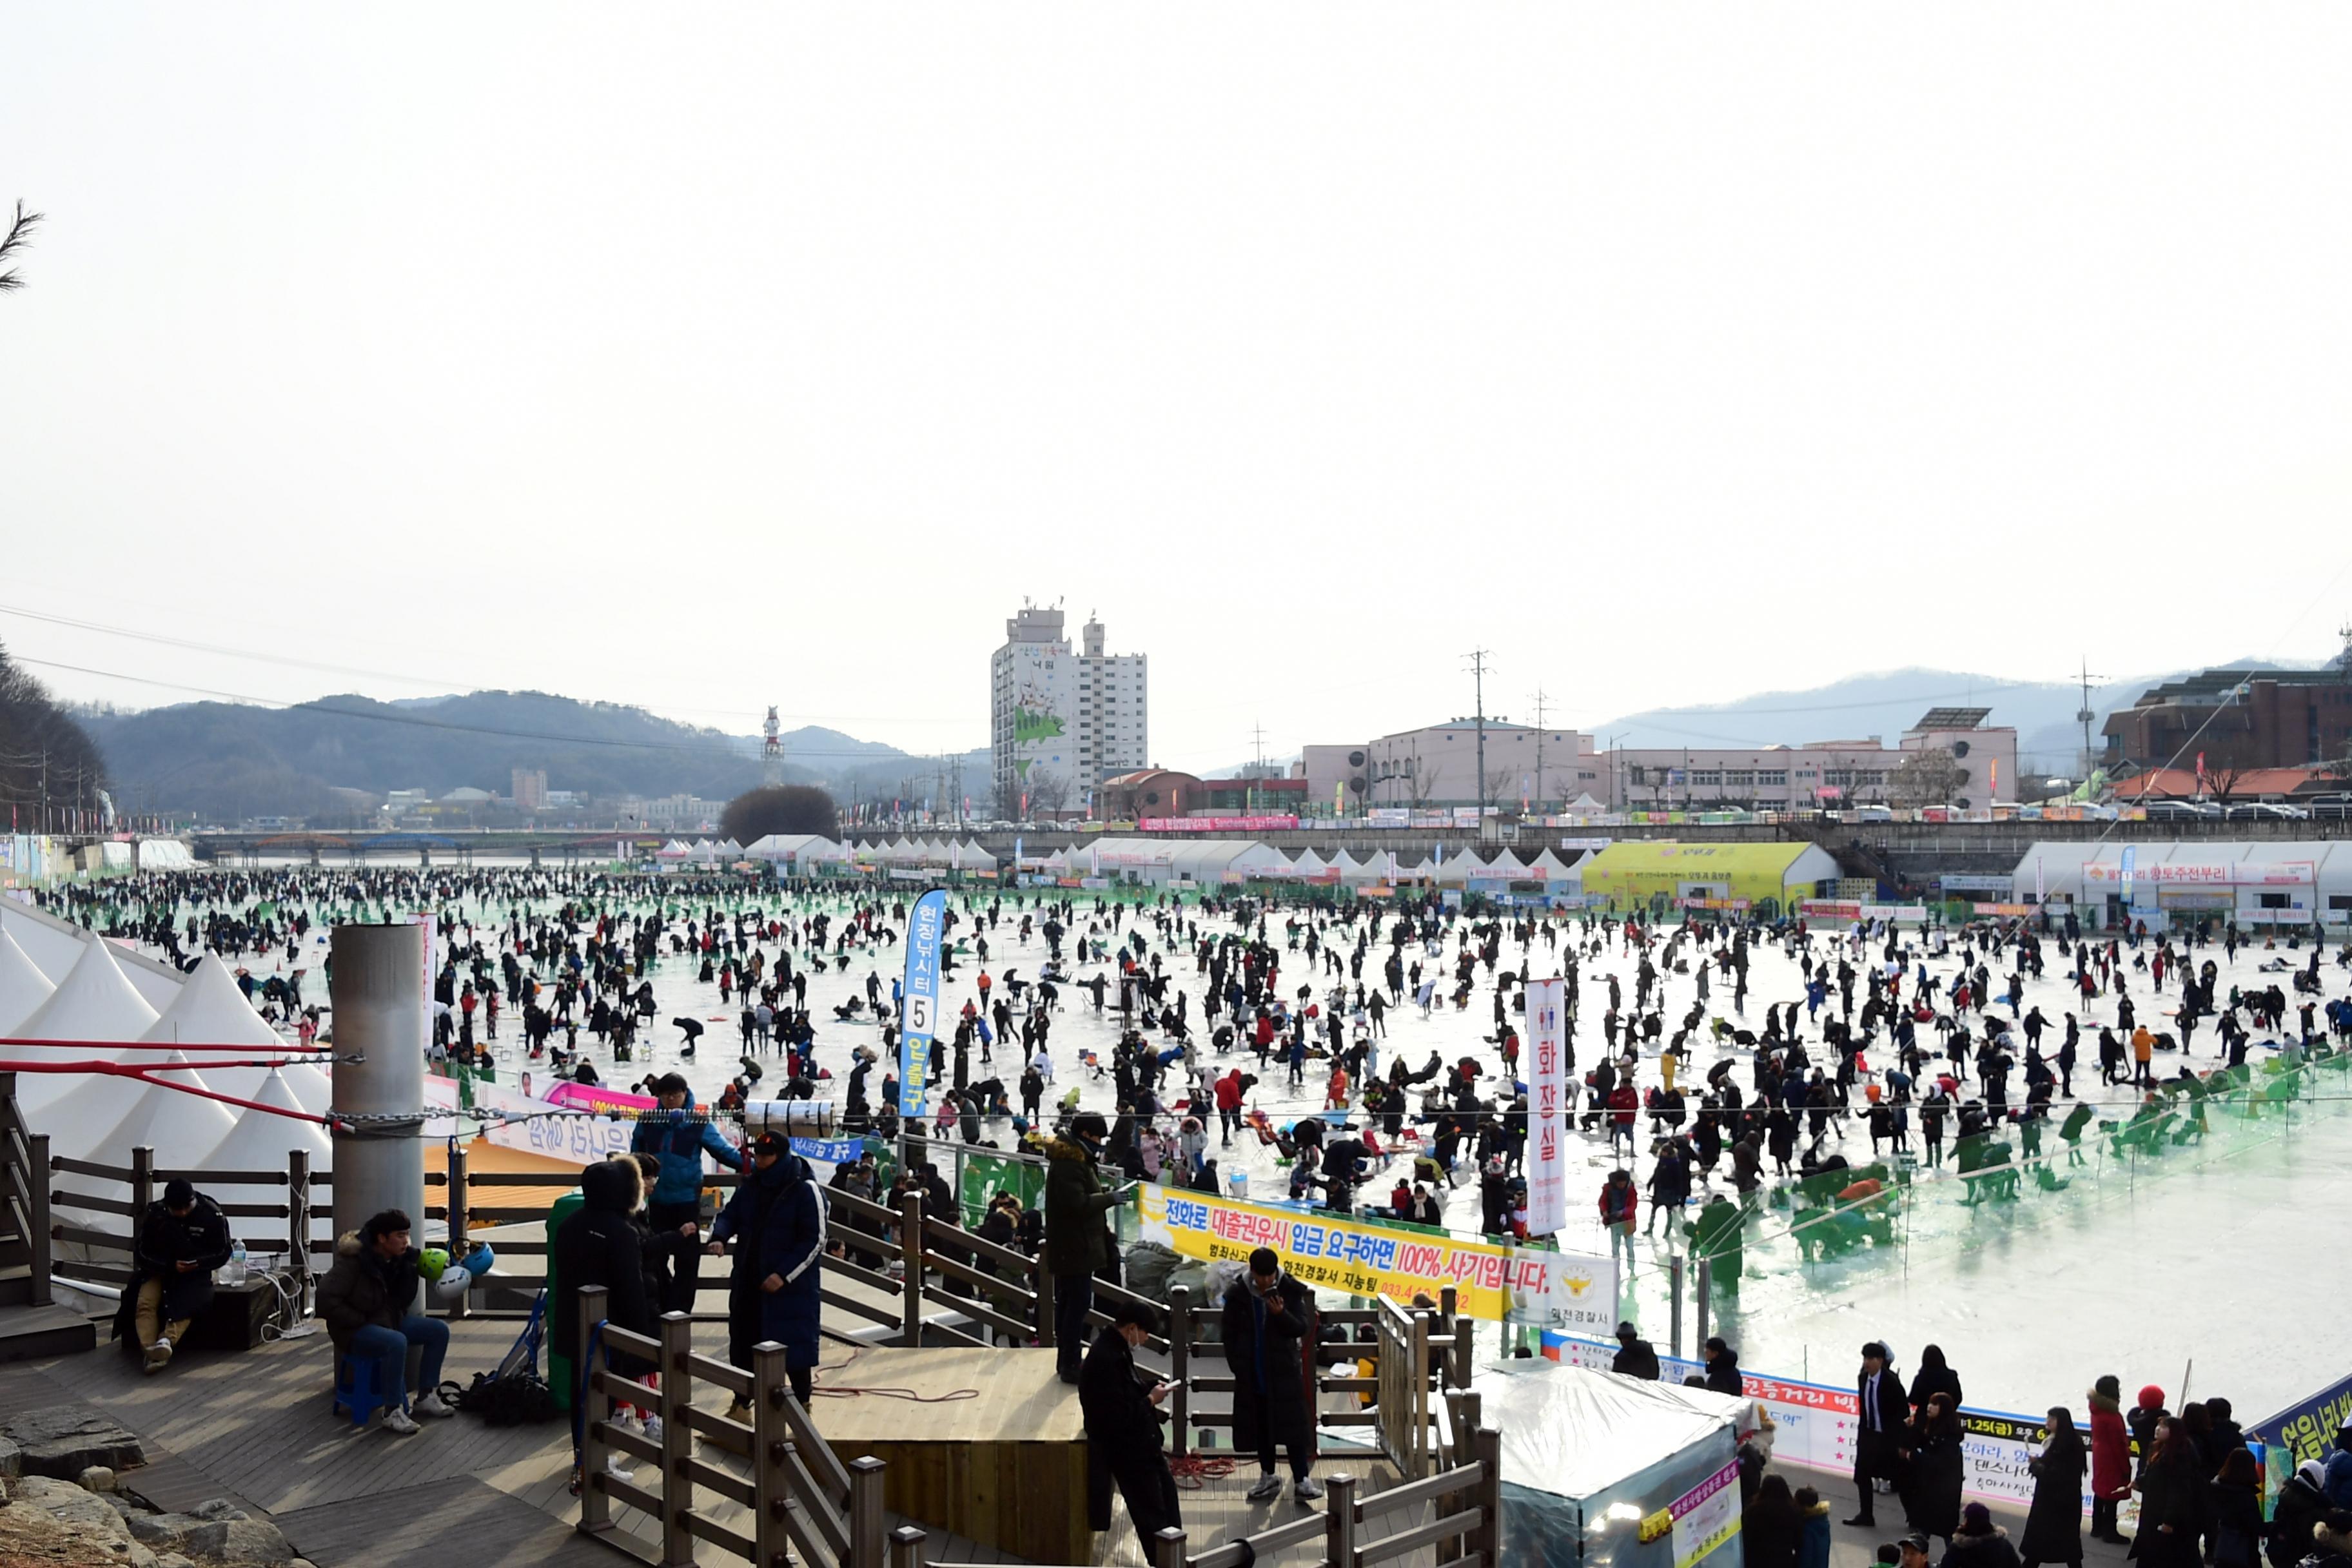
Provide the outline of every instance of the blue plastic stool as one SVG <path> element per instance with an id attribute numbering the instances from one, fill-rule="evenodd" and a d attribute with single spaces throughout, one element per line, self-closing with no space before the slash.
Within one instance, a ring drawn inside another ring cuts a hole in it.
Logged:
<path id="1" fill-rule="evenodd" d="M 332 1410 L 339 1415 L 348 1408 L 353 1426 L 365 1427 L 376 1408 L 405 1410 L 407 1403 L 404 1386 L 393 1395 L 379 1394 L 374 1386 L 376 1359 L 337 1355 Z"/>

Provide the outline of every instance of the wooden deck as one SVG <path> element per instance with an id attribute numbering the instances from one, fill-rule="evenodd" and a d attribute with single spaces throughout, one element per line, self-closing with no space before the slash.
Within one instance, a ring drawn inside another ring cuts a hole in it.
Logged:
<path id="1" fill-rule="evenodd" d="M 212 1497 L 231 1496 L 257 1516 L 268 1515 L 319 1568 L 386 1568 L 424 1561 L 436 1547 L 459 1549 L 468 1568 L 626 1563 L 619 1548 L 657 1545 L 658 1532 L 648 1517 L 622 1506 L 614 1510 L 616 1531 L 635 1539 L 606 1544 L 577 1533 L 578 1503 L 568 1494 L 572 1453 L 568 1422 L 499 1429 L 469 1415 L 428 1424 L 415 1437 L 395 1438 L 375 1424 L 362 1431 L 331 1413 L 330 1344 L 323 1331 L 239 1354 L 189 1352 L 152 1379 L 111 1346 L 59 1359 L 0 1366 L 0 1411 L 78 1403 L 103 1412 L 143 1437 L 151 1464 L 125 1474 L 123 1484 L 165 1508 L 184 1509 Z M 1203 1480 L 1182 1494 L 1192 1549 L 1293 1520 L 1305 1510 L 1288 1498 L 1251 1505 L 1244 1495 L 1255 1479 L 1254 1460 L 1244 1460 L 1232 1476 Z M 445 1377 L 465 1384 L 505 1352 L 520 1328 L 513 1321 L 455 1321 Z M 1123 1506 L 1117 1506 L 1113 1531 L 1096 1536 L 1096 1563 L 1146 1564 Z M 928 1554 L 935 1560 L 984 1563 L 1022 1561 L 976 1542 L 932 1530 Z M 1319 1463 L 1318 1475 L 1358 1474 L 1367 1492 L 1394 1484 L 1394 1472 L 1379 1459 Z M 697 1503 L 717 1521 L 747 1531 L 749 1510 L 701 1491 Z M 698 1324 L 697 1349 L 723 1356 L 723 1328 Z M 743 1461 L 704 1444 L 698 1456 L 738 1475 L 747 1474 Z M 1318 1544 L 1273 1555 L 1282 1563 L 1319 1559 Z M 722 1409 L 727 1396 L 706 1385 L 696 1404 Z M 819 1398 L 815 1414 L 821 1430 L 835 1401 Z M 849 1349 L 828 1344 L 825 1361 L 847 1363 Z M 706 1544 L 698 1562 L 736 1562 Z M 921 1423 L 936 1413 L 909 1405 L 908 1420 Z M 1393 1516 L 1387 1529 L 1412 1523 L 1416 1510 Z M 1402 1560 L 1409 1568 L 1430 1561 L 1427 1552 Z"/>

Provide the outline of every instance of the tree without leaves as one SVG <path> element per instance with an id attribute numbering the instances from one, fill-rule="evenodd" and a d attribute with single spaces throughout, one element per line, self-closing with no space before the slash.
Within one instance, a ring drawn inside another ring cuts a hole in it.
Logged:
<path id="1" fill-rule="evenodd" d="M 745 847 L 771 834 L 786 835 L 812 834 L 832 838 L 838 836 L 837 808 L 832 796 L 824 790 L 810 785 L 783 785 L 753 789 L 730 800 L 720 816 L 720 835 Z"/>
<path id="2" fill-rule="evenodd" d="M 16 205 L 15 215 L 5 238 L 0 238 L 0 292 L 14 290 L 24 287 L 24 280 L 16 271 L 6 264 L 15 259 L 18 252 L 28 245 L 33 232 L 45 218 L 39 212 L 28 212 L 20 198 Z"/>
<path id="3" fill-rule="evenodd" d="M 105 762 L 88 734 L 54 700 L 42 683 L 8 658 L 5 646 L 0 646 L 0 809 L 10 809 L 22 831 L 44 831 L 65 823 L 56 814 L 73 809 L 98 810 L 98 793 L 106 781 Z M 45 823 L 43 806 L 52 815 Z"/>
<path id="4" fill-rule="evenodd" d="M 1933 747 L 1912 754 L 1895 769 L 1889 782 L 1897 802 L 1911 807 L 1948 805 L 1963 784 L 1961 768 L 1950 751 Z"/>

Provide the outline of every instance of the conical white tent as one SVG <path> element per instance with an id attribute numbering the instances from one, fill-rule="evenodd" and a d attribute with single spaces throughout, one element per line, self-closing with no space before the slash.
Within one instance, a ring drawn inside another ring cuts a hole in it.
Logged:
<path id="1" fill-rule="evenodd" d="M 331 1168 L 331 1142 L 325 1130 L 316 1122 L 258 1111 L 237 1111 L 233 1129 L 215 1147 L 203 1163 L 206 1168 L 224 1171 L 279 1171 L 287 1167 L 289 1151 L 306 1152 L 313 1173 Z M 271 1071 L 248 1099 L 297 1113 L 306 1111 L 284 1073 Z M 204 1188 L 219 1201 L 284 1202 L 287 1192 L 282 1184 L 268 1188 L 209 1185 Z M 313 1231 L 314 1237 L 332 1235 L 331 1205 L 323 1192 L 314 1192 L 314 1207 L 319 1216 Z M 268 1221 L 254 1222 L 256 1234 L 283 1234 L 283 1226 Z"/>
<path id="2" fill-rule="evenodd" d="M 129 1042 L 140 1039 L 159 1016 L 121 972 L 107 942 L 89 936 L 79 960 L 47 1000 L 14 1031 L 18 1037 L 30 1039 Z M 61 1151 L 120 1120 L 121 1112 L 94 1118 L 94 1124 L 77 1131 L 41 1116 L 78 1085 L 70 1075 L 46 1074 L 20 1075 L 17 1097 L 20 1110 L 36 1131 L 50 1133 L 54 1148 Z M 100 1045 L 88 1047 L 86 1059 L 115 1061 L 125 1056 L 120 1046 Z M 80 1051 L 61 1051 L 47 1054 L 59 1060 L 83 1057 Z"/>
<path id="3" fill-rule="evenodd" d="M 235 1113 L 226 1104 L 156 1082 L 142 1085 L 133 1080 L 119 1080 L 135 1089 L 135 1095 L 123 1120 L 92 1143 L 92 1151 L 111 1151 L 107 1159 L 127 1161 L 131 1149 L 144 1145 L 153 1150 L 158 1169 L 185 1170 L 209 1163 L 214 1151 L 237 1124 Z M 175 1051 L 156 1059 L 159 1069 L 166 1071 L 169 1081 L 199 1089 L 210 1087 L 184 1054 Z"/>
<path id="4" fill-rule="evenodd" d="M 225 964 L 215 956 L 206 955 L 187 973 L 180 994 L 144 1037 L 146 1042 L 252 1047 L 257 1056 L 285 1047 L 286 1042 L 251 1006 Z M 270 1069 L 264 1068 L 215 1068 L 205 1070 L 205 1084 L 220 1092 L 252 1099 Z M 306 1063 L 299 1070 L 317 1078 L 324 1093 L 324 1076 Z M 205 1069 L 205 1058 L 216 1053 L 198 1053 L 198 1068 Z"/>
<path id="5" fill-rule="evenodd" d="M 14 1034 L 17 1026 L 41 1006 L 54 992 L 54 984 L 5 929 L 0 929 L 0 1034 Z"/>
<path id="6" fill-rule="evenodd" d="M 1290 865 L 1290 874 L 1302 879 L 1314 877 L 1321 874 L 1328 868 L 1328 864 L 1312 848 L 1302 849 Z"/>
<path id="7" fill-rule="evenodd" d="M 1511 849 L 1504 847 L 1482 870 L 1472 873 L 1484 879 L 1522 879 L 1528 868 L 1526 863 L 1520 860 Z"/>

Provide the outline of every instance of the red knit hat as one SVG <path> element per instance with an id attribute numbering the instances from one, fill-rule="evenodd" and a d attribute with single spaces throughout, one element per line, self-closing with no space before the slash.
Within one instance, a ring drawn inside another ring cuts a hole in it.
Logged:
<path id="1" fill-rule="evenodd" d="M 2164 1396 L 2162 1389 L 2155 1384 L 2145 1385 L 2139 1392 L 2137 1398 L 2138 1405 L 2143 1408 L 2159 1408 L 2163 1405 Z"/>

